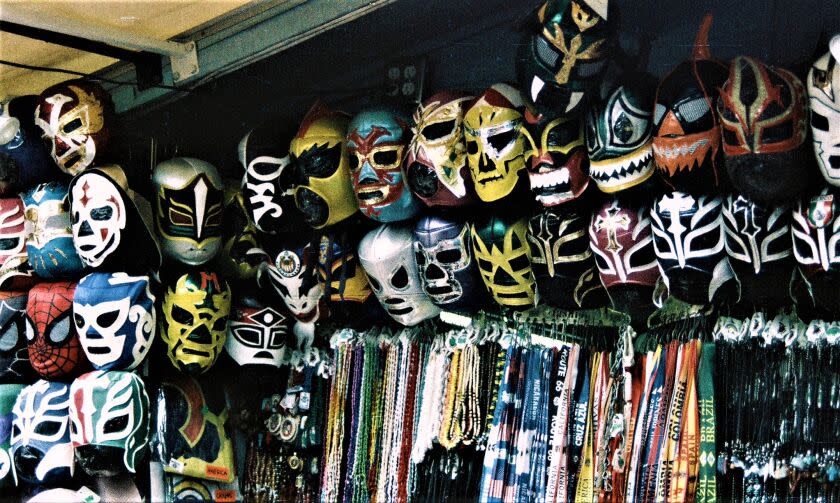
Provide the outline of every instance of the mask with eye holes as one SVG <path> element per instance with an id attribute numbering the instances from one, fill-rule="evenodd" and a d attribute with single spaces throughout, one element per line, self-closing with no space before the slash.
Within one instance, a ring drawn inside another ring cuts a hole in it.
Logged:
<path id="1" fill-rule="evenodd" d="M 77 285 L 73 300 L 73 320 L 83 349 L 92 366 L 98 370 L 130 370 L 139 366 L 145 358 L 154 340 L 156 325 L 155 296 L 151 293 L 149 277 L 145 276 L 129 276 L 124 273 L 102 273 L 96 272 L 83 277 Z"/>
<path id="2" fill-rule="evenodd" d="M 586 232 L 586 219 L 577 211 L 563 207 L 542 209 L 529 219 L 527 237 L 531 254 L 531 266 L 534 274 L 541 303 L 565 309 L 587 309 L 603 307 L 608 303 L 606 292 L 600 283 Z"/>
<path id="3" fill-rule="evenodd" d="M 42 377 L 48 379 L 70 379 L 88 370 L 89 365 L 81 346 L 79 338 L 72 325 L 72 301 L 77 284 L 73 282 L 38 283 L 29 292 L 27 303 L 26 328 L 26 337 L 28 345 L 29 360 L 34 370 Z"/>
<path id="4" fill-rule="evenodd" d="M 789 302 L 789 288 L 783 287 L 790 284 L 794 263 L 792 255 L 790 223 L 791 219 L 789 210 L 784 207 L 768 207 L 751 201 L 743 196 L 730 195 L 723 201 L 722 218 L 725 235 L 725 245 L 731 268 L 740 286 L 741 300 L 759 306 L 779 306 Z"/>
<path id="5" fill-rule="evenodd" d="M 319 229 L 333 225 L 346 219 L 356 212 L 357 206 L 352 184 L 345 141 L 348 119 L 345 114 L 331 111 L 320 103 L 315 103 L 304 118 L 296 135 L 290 142 L 290 156 L 296 172 L 295 203 L 309 226 Z"/>
<path id="6" fill-rule="evenodd" d="M 14 292 L 0 291 L 0 384 L 23 383 L 23 384 L 32 382 L 38 378 L 28 360 L 28 353 L 27 340 L 25 334 L 25 320 L 28 292 Z"/>
<path id="7" fill-rule="evenodd" d="M 727 79 L 727 66 L 712 59 L 708 49 L 708 33 L 711 26 L 711 16 L 707 15 L 697 36 L 691 58 L 678 65 L 659 83 L 654 111 L 653 153 L 656 166 L 664 181 L 670 188 L 691 193 L 697 193 L 724 186 L 726 173 L 723 167 L 723 152 L 716 108 L 717 91 Z"/>
<path id="8" fill-rule="evenodd" d="M 583 123 L 577 118 L 569 118 L 550 116 L 535 116 L 529 111 L 525 112 L 525 134 L 531 144 L 531 153 L 528 173 L 531 190 L 540 204 L 547 207 L 554 206 L 572 201 L 581 196 L 589 185 L 589 161 L 584 141 Z"/>
<path id="9" fill-rule="evenodd" d="M 17 477 L 14 471 L 11 453 L 11 434 L 13 418 L 13 408 L 17 397 L 26 386 L 23 384 L 0 384 L 0 489 L 12 488 L 18 484 Z"/>
<path id="10" fill-rule="evenodd" d="M 740 193 L 757 202 L 772 203 L 795 198 L 809 182 L 810 172 L 805 168 L 811 164 L 802 147 L 807 133 L 806 118 L 805 90 L 799 79 L 787 70 L 770 67 L 750 57 L 737 57 L 730 64 L 728 79 L 721 89 L 717 107 L 720 120 L 726 169 L 734 188 Z"/>
<path id="11" fill-rule="evenodd" d="M 89 476 L 108 477 L 127 472 L 135 473 L 137 464 L 142 458 L 147 448 L 150 433 L 149 400 L 142 380 L 134 372 L 114 371 L 95 371 L 80 376 L 70 386 L 70 437 L 78 464 Z"/>
<path id="12" fill-rule="evenodd" d="M 193 271 L 182 275 L 172 284 L 167 287 L 163 298 L 160 334 L 167 347 L 167 354 L 172 364 L 183 373 L 194 375 L 204 373 L 214 364 L 225 343 L 227 333 L 226 327 L 231 305 L 231 290 L 227 283 L 218 277 L 215 272 Z"/>
<path id="13" fill-rule="evenodd" d="M 671 295 L 680 300 L 693 304 L 703 305 L 712 301 L 716 292 L 731 275 L 725 256 L 723 231 L 721 218 L 722 198 L 703 196 L 696 197 L 680 192 L 671 192 L 656 199 L 651 212 L 654 247 L 658 263 Z"/>
<path id="14" fill-rule="evenodd" d="M 414 229 L 414 248 L 423 290 L 434 303 L 443 309 L 455 311 L 466 310 L 476 310 L 485 304 L 487 299 L 483 289 L 476 264 L 472 257 L 471 245 L 469 239 L 469 224 L 461 221 L 451 220 L 435 216 L 427 216 L 419 220 Z"/>
<path id="15" fill-rule="evenodd" d="M 840 64 L 830 51 L 818 59 L 811 68 L 807 80 L 807 89 L 810 101 L 810 123 L 814 150 L 822 175 L 828 183 L 834 186 L 840 186 Z M 834 40 L 840 40 L 839 36 Z"/>
<path id="16" fill-rule="evenodd" d="M 261 264 L 270 260 L 268 256 L 259 246 L 257 228 L 248 218 L 242 191 L 238 188 L 226 187 L 224 194 L 224 218 L 225 226 L 222 238 L 222 246 L 216 262 L 218 269 L 222 276 L 232 281 L 246 283 L 255 279 Z"/>
<path id="17" fill-rule="evenodd" d="M 437 316 L 440 308 L 436 307 L 423 290 L 414 250 L 412 228 L 399 225 L 383 225 L 367 233 L 359 243 L 358 256 L 374 292 L 383 307 L 394 320 L 405 326 L 414 326 L 424 320 Z"/>
<path id="18" fill-rule="evenodd" d="M 508 84 L 495 84 L 480 94 L 465 112 L 464 125 L 468 164 L 477 195 L 482 201 L 493 202 L 512 195 L 516 191 L 520 177 L 520 172 L 526 168 L 526 140 L 523 134 L 523 118 L 522 114 L 524 107 L 519 91 Z"/>
<path id="19" fill-rule="evenodd" d="M 840 271 L 840 219 L 838 215 L 840 208 L 838 195 L 834 189 L 825 187 L 818 194 L 801 199 L 793 209 L 791 227 L 793 239 L 793 253 L 799 267 L 809 284 L 814 303 L 819 307 L 833 313 L 840 308 L 840 291 L 837 287 L 838 275 Z"/>
<path id="20" fill-rule="evenodd" d="M 275 258 L 273 262 L 265 264 L 261 270 L 261 279 L 266 277 L 275 291 L 279 294 L 286 306 L 298 322 L 308 324 L 328 316 L 324 296 L 325 290 L 318 268 L 318 250 L 309 242 L 304 243 L 287 244 L 278 248 Z"/>
<path id="21" fill-rule="evenodd" d="M 436 94 L 423 101 L 414 112 L 412 130 L 414 135 L 409 146 L 405 164 L 408 183 L 415 195 L 429 207 L 441 206 L 446 207 L 471 205 L 478 200 L 468 172 L 463 123 L 465 108 L 473 98 L 464 93 L 452 91 L 444 91 Z"/>
<path id="22" fill-rule="evenodd" d="M 484 285 L 498 304 L 511 307 L 526 309 L 534 306 L 536 299 L 536 285 L 530 261 L 530 250 L 527 239 L 527 218 L 517 219 L 507 215 L 503 217 L 494 216 L 471 226 L 471 235 L 473 250 Z"/>
<path id="23" fill-rule="evenodd" d="M 395 111 L 387 108 L 373 108 L 361 112 L 354 116 L 349 125 L 346 146 L 348 152 L 352 183 L 359 209 L 365 216 L 381 222 L 395 222 L 412 218 L 420 210 L 421 205 L 405 184 L 402 168 L 410 136 L 407 118 Z"/>
<path id="24" fill-rule="evenodd" d="M 11 437 L 11 452 L 16 474 L 19 479 L 34 484 L 52 485 L 66 483 L 71 480 L 74 470 L 74 451 L 70 439 L 69 416 L 69 384 L 40 380 L 22 389 L 14 404 Z"/>
<path id="25" fill-rule="evenodd" d="M 18 197 L 11 198 L 0 198 L 0 287 L 4 290 L 22 290 L 30 287 L 33 280 L 26 249 L 26 227 L 25 208 L 22 199 Z"/>
<path id="26" fill-rule="evenodd" d="M 566 117 L 577 115 L 597 94 L 601 79 L 608 66 L 609 57 L 612 51 L 615 22 L 609 21 L 609 7 L 607 1 L 568 0 L 547 0 L 538 11 L 539 32 L 528 35 L 519 55 L 517 68 L 518 80 L 527 97 L 529 104 L 543 114 L 559 113 Z"/>
<path id="27" fill-rule="evenodd" d="M 586 117 L 586 136 L 587 148 L 590 161 L 590 175 L 600 190 L 606 193 L 614 193 L 640 185 L 652 177 L 654 171 L 651 141 L 651 111 L 652 97 L 647 96 L 647 89 L 641 83 L 621 86 L 612 93 L 606 101 L 591 108 Z"/>
<path id="28" fill-rule="evenodd" d="M 85 266 L 76 252 L 71 231 L 72 219 L 69 209 L 68 186 L 57 182 L 50 182 L 35 187 L 21 195 L 25 207 L 26 245 L 28 261 L 34 272 L 43 279 L 79 277 Z"/>
<path id="29" fill-rule="evenodd" d="M 290 324 L 291 318 L 288 313 L 252 297 L 242 297 L 232 309 L 228 325 L 228 336 L 225 343 L 225 349 L 229 356 L 240 366 L 251 365 L 265 365 L 273 367 L 280 367 L 283 360 L 284 349 L 287 345 L 290 335 Z"/>

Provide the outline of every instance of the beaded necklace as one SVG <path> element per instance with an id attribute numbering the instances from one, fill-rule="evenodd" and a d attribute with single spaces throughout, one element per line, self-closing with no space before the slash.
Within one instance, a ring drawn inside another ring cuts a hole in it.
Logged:
<path id="1" fill-rule="evenodd" d="M 454 411 L 457 389 L 459 379 L 460 363 L 462 350 L 459 348 L 453 351 L 450 362 L 443 408 L 441 416 L 441 424 L 438 436 L 438 443 L 447 450 L 451 449 L 455 444 L 451 437 L 451 433 Z"/>
<path id="2" fill-rule="evenodd" d="M 336 372 L 330 393 L 329 410 L 326 432 L 326 438 L 323 461 L 322 497 L 324 502 L 337 502 L 339 495 L 339 485 L 343 447 L 344 425 L 343 411 L 346 398 L 349 369 L 352 359 L 352 352 L 349 344 L 341 344 L 335 351 Z"/>
<path id="3" fill-rule="evenodd" d="M 395 385 L 398 363 L 398 349 L 393 344 L 387 344 L 387 355 L 386 378 L 383 385 L 385 389 L 382 435 L 382 453 L 380 459 L 380 466 L 384 466 L 387 468 L 379 471 L 377 479 L 376 501 L 387 501 L 385 492 L 387 479 L 387 469 L 393 431 L 393 419 L 395 396 Z"/>
<path id="4" fill-rule="evenodd" d="M 358 441 L 359 423 L 362 422 L 359 412 L 362 390 L 362 386 L 364 362 L 364 346 L 360 343 L 354 349 L 354 355 L 353 370 L 351 375 L 350 418 L 350 430 L 351 434 L 346 455 L 344 459 L 345 465 L 345 471 L 344 490 L 342 496 L 343 503 L 351 503 L 354 491 L 354 473 L 357 453 L 356 448 Z"/>
<path id="5" fill-rule="evenodd" d="M 414 428 L 415 408 L 418 380 L 418 369 L 420 361 L 420 347 L 414 342 L 409 344 L 410 352 L 408 364 L 405 406 L 403 417 L 399 465 L 397 476 L 397 497 L 399 501 L 406 501 L 408 497 L 409 465 L 411 447 L 415 439 Z"/>

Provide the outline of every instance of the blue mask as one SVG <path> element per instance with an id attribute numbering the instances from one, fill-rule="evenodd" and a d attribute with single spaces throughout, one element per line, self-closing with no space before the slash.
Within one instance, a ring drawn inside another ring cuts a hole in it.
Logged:
<path id="1" fill-rule="evenodd" d="M 17 478 L 13 466 L 10 448 L 10 442 L 11 428 L 13 417 L 13 406 L 17 397 L 25 386 L 21 384 L 0 384 L 0 488 L 12 487 L 17 485 Z"/>
<path id="2" fill-rule="evenodd" d="M 74 247 L 71 228 L 71 216 L 69 212 L 68 187 L 60 182 L 43 183 L 21 195 L 24 203 L 27 229 L 26 244 L 27 253 L 30 265 L 38 276 L 45 279 L 70 278 L 78 277 L 83 270 L 84 266 Z"/>

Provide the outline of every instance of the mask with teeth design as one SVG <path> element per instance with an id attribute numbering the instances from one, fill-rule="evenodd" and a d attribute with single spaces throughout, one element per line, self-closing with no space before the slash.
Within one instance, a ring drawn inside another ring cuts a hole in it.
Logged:
<path id="1" fill-rule="evenodd" d="M 824 178 L 833 186 L 840 186 L 840 65 L 837 58 L 830 52 L 822 56 L 813 64 L 807 79 L 807 89 L 810 100 L 810 122 L 813 139 L 813 146 L 817 161 Z M 840 34 L 833 39 L 840 47 Z"/>
<path id="2" fill-rule="evenodd" d="M 500 305 L 523 309 L 527 309 L 535 305 L 536 297 L 536 284 L 531 264 L 531 255 L 527 237 L 527 218 L 517 220 L 507 215 L 502 217 L 492 216 L 484 221 L 472 225 L 471 232 L 474 253 L 484 283 L 494 300 Z"/>
<path id="3" fill-rule="evenodd" d="M 727 79 L 727 69 L 725 65 L 712 59 L 708 49 L 708 35 L 712 18 L 708 14 L 700 28 L 691 58 L 679 64 L 659 83 L 654 111 L 653 141 L 652 146 L 656 166 L 664 181 L 670 188 L 695 193 L 724 185 L 723 154 L 715 102 L 718 89 Z"/>
<path id="4" fill-rule="evenodd" d="M 801 271 L 809 284 L 813 301 L 816 305 L 830 313 L 836 313 L 840 306 L 840 291 L 837 287 L 840 271 L 840 203 L 836 189 L 825 187 L 820 193 L 800 200 L 793 209 L 791 227 L 793 239 L 793 253 Z"/>
<path id="5" fill-rule="evenodd" d="M 597 93 L 613 48 L 614 22 L 610 22 L 608 1 L 564 0 L 547 0 L 538 12 L 539 32 L 529 34 L 521 47 L 517 67 L 518 80 L 527 98 L 528 103 L 539 113 L 549 114 L 559 113 L 566 117 L 577 116 Z"/>
<path id="6" fill-rule="evenodd" d="M 523 103 L 518 90 L 507 84 L 495 84 L 478 96 L 465 113 L 464 124 L 468 164 L 478 197 L 484 202 L 493 202 L 512 195 L 516 191 L 520 176 L 520 171 L 526 167 L 526 140 L 523 134 Z"/>
<path id="7" fill-rule="evenodd" d="M 614 193 L 634 187 L 648 180 L 654 172 L 651 142 L 651 101 L 645 92 L 646 85 L 625 85 L 616 89 L 605 102 L 591 108 L 586 117 L 586 140 L 590 163 L 590 175 L 600 190 L 606 193 Z"/>
<path id="8" fill-rule="evenodd" d="M 535 116 L 529 111 L 525 112 L 525 134 L 531 144 L 531 152 L 528 173 L 531 189 L 539 203 L 547 207 L 569 202 L 581 196 L 589 184 L 589 161 L 585 147 L 582 121 L 577 118 Z"/>
<path id="9" fill-rule="evenodd" d="M 414 251 L 412 230 L 408 227 L 399 225 L 383 225 L 366 234 L 358 246 L 358 257 L 368 277 L 369 283 L 383 307 L 394 320 L 403 325 L 412 326 L 439 314 L 439 308 L 433 304 L 423 290 Z"/>

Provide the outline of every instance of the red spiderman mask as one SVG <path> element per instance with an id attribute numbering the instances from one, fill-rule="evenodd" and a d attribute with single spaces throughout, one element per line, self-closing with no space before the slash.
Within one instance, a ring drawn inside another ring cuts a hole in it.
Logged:
<path id="1" fill-rule="evenodd" d="M 73 296 L 76 286 L 76 282 L 58 282 L 37 284 L 30 290 L 26 310 L 26 334 L 30 362 L 35 371 L 42 377 L 49 380 L 74 377 L 88 370 L 87 360 L 83 352 L 78 336 L 73 328 L 71 317 Z"/>

